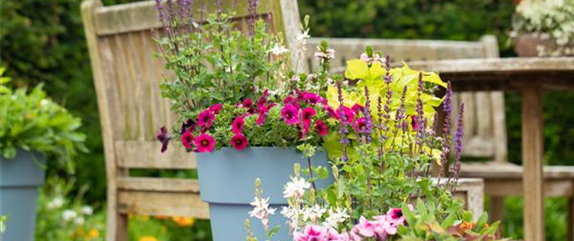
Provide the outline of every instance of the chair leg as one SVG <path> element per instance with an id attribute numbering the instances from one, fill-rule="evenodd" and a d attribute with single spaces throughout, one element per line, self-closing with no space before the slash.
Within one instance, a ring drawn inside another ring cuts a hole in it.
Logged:
<path id="1" fill-rule="evenodd" d="M 108 205 L 107 210 L 106 233 L 106 241 L 128 241 L 128 216 L 123 214 L 118 213 L 116 209 L 115 210 L 115 205 Z M 108 198 L 108 202 L 109 200 L 111 198 Z"/>
<path id="2" fill-rule="evenodd" d="M 502 221 L 502 220 L 504 216 L 504 197 L 492 197 L 490 198 L 489 217 L 489 222 Z"/>
<path id="3" fill-rule="evenodd" d="M 574 241 L 574 196 L 570 196 L 568 202 L 568 226 L 567 228 L 568 232 L 568 240 L 573 241 Z"/>

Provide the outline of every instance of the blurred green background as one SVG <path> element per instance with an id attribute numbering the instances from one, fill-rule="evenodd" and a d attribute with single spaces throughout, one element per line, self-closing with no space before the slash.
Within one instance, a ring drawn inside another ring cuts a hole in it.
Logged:
<path id="1" fill-rule="evenodd" d="M 98 207 L 105 205 L 106 185 L 103 151 L 97 106 L 87 49 L 79 10 L 81 0 L 18 0 L 20 1 L 0 1 L 0 65 L 8 68 L 6 76 L 11 76 L 17 86 L 32 85 L 42 82 L 46 83 L 45 88 L 50 96 L 82 118 L 84 123 L 83 130 L 89 137 L 86 143 L 91 152 L 77 157 L 75 174 L 68 174 L 56 169 L 49 169 L 50 173 L 76 180 L 68 196 L 74 195 L 88 187 L 82 195 L 83 202 Z M 419 39 L 477 40 L 484 34 L 492 34 L 498 37 L 502 56 L 515 56 L 512 47 L 507 45 L 507 35 L 511 26 L 511 17 L 514 11 L 513 1 L 477 0 L 399 0 L 327 0 L 299 0 L 300 15 L 311 14 L 311 35 L 315 37 L 353 37 Z M 574 92 L 548 92 L 544 100 L 545 144 L 545 163 L 552 165 L 574 165 L 574 112 L 570 103 L 574 103 Z M 520 96 L 515 93 L 506 94 L 506 104 L 509 158 L 514 163 L 521 163 L 520 148 Z M 549 199 L 546 204 L 547 228 L 547 240 L 566 240 L 566 199 Z M 518 198 L 507 199 L 507 215 L 505 235 L 519 239 L 522 234 L 522 200 Z M 133 1 L 127 0 L 104 0 L 104 6 Z"/>

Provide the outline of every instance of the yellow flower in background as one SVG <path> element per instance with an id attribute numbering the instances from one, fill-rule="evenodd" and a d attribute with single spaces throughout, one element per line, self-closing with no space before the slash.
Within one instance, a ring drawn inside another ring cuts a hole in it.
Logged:
<path id="1" fill-rule="evenodd" d="M 193 218 L 187 217 L 172 217 L 172 221 L 176 223 L 178 226 L 183 227 L 189 227 L 193 226 L 195 221 Z"/>
<path id="2" fill-rule="evenodd" d="M 153 218 L 160 220 L 164 220 L 169 219 L 169 216 L 159 215 L 154 215 Z"/>
<path id="3" fill-rule="evenodd" d="M 138 241 L 159 241 L 158 239 L 152 236 L 142 236 L 144 237 L 140 237 Z"/>
<path id="4" fill-rule="evenodd" d="M 92 238 L 99 237 L 100 235 L 99 231 L 97 229 L 91 228 L 93 229 L 90 229 L 87 236 L 88 238 Z"/>

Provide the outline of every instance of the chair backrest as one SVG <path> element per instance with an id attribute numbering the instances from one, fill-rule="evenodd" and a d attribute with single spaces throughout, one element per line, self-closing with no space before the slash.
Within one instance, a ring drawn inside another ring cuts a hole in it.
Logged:
<path id="1" fill-rule="evenodd" d="M 163 28 L 161 22 L 157 19 L 154 1 L 148 1 L 104 7 L 100 0 L 87 0 L 82 3 L 82 14 L 97 96 L 105 150 L 108 192 L 108 240 L 126 239 L 116 229 L 126 229 L 125 214 L 130 213 L 153 215 L 188 216 L 199 218 L 209 218 L 208 206 L 199 200 L 198 181 L 189 179 L 171 179 L 144 177 L 129 177 L 129 170 L 138 168 L 149 169 L 196 169 L 196 164 L 193 155 L 175 145 L 171 145 L 166 153 L 160 153 L 160 145 L 155 139 L 155 134 L 158 128 L 175 122 L 176 117 L 170 110 L 169 101 L 161 97 L 160 86 L 166 73 L 163 60 L 151 55 L 159 51 L 152 37 L 151 30 Z M 299 15 L 296 0 L 276 0 L 272 1 L 260 1 L 256 14 L 266 16 L 267 21 L 271 21 L 271 29 L 277 33 L 282 33 L 287 46 L 293 46 L 300 31 Z M 243 0 L 234 8 L 239 26 L 247 20 L 247 2 Z M 212 12 L 215 8 L 214 1 L 205 1 L 207 10 Z M 230 8 L 234 1 L 226 0 L 222 2 L 225 9 Z M 297 56 L 293 55 L 291 59 L 295 60 Z"/>
<path id="2" fill-rule="evenodd" d="M 335 59 L 332 63 L 331 67 L 333 71 L 343 71 L 347 60 L 358 58 L 366 46 L 370 46 L 395 60 L 408 62 L 418 60 L 456 59 L 469 58 L 499 58 L 497 39 L 493 36 L 485 36 L 479 41 L 456 41 L 434 40 L 406 40 L 372 39 L 332 38 L 326 39 L 335 51 Z M 464 147 L 463 155 L 470 157 L 486 157 L 491 158 L 495 161 L 503 162 L 507 160 L 507 154 L 504 98 L 503 93 L 499 91 L 486 92 L 464 92 L 455 94 L 454 102 L 455 106 L 464 101 L 466 107 L 464 119 L 465 129 Z M 313 54 L 322 39 L 312 37 L 308 42 L 307 62 L 310 69 L 314 68 Z"/>

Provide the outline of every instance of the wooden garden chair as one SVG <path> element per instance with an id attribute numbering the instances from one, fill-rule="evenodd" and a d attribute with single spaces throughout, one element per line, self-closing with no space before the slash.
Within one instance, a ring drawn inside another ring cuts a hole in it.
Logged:
<path id="1" fill-rule="evenodd" d="M 170 110 L 169 101 L 161 97 L 160 88 L 165 72 L 163 60 L 151 55 L 158 50 L 152 38 L 151 30 L 161 30 L 161 24 L 157 19 L 154 1 L 148 1 L 104 7 L 100 0 L 87 0 L 82 3 L 81 8 L 97 96 L 104 143 L 107 179 L 107 219 L 106 240 L 127 241 L 128 231 L 128 214 L 132 214 L 193 217 L 200 219 L 209 219 L 208 205 L 200 200 L 198 180 L 175 178 L 130 177 L 130 169 L 148 169 L 191 170 L 196 168 L 196 163 L 191 153 L 187 153 L 180 145 L 171 145 L 166 153 L 160 153 L 160 145 L 154 138 L 159 127 L 166 125 L 169 130 L 177 118 Z M 282 0 L 280 1 L 259 1 L 258 14 L 265 17 L 274 32 L 283 33 L 286 46 L 293 46 L 300 31 L 299 15 L 296 0 Z M 245 1 L 240 1 L 235 9 L 239 27 L 244 26 L 248 15 Z M 227 0 L 223 3 L 226 9 L 230 7 L 233 1 Z M 209 11 L 214 9 L 213 1 L 207 1 Z"/>
<path id="2" fill-rule="evenodd" d="M 488 162 L 463 163 L 461 170 L 461 177 L 484 179 L 485 195 L 490 196 L 490 213 L 491 220 L 503 220 L 504 196 L 522 196 L 522 167 L 508 162 L 507 157 L 507 138 L 505 122 L 505 113 L 504 96 L 501 91 L 456 92 L 454 100 L 454 106 L 458 106 L 463 101 L 466 106 L 464 119 L 465 131 L 463 157 L 490 158 Z M 331 47 L 335 49 L 336 61 L 331 64 L 334 71 L 343 71 L 347 60 L 358 58 L 366 46 L 371 46 L 398 61 L 402 60 L 406 61 L 475 58 L 498 58 L 499 54 L 497 42 L 495 36 L 485 36 L 478 42 L 456 41 L 412 40 L 354 39 L 343 39 L 333 38 L 327 39 Z M 569 240 L 574 240 L 574 167 L 549 166 L 544 168 L 545 196 L 550 197 L 569 197 L 569 215 L 568 220 Z M 313 38 L 307 42 L 311 45 L 307 54 L 309 68 L 313 68 L 312 54 L 321 39 Z M 458 115 L 456 108 L 453 117 Z"/>

